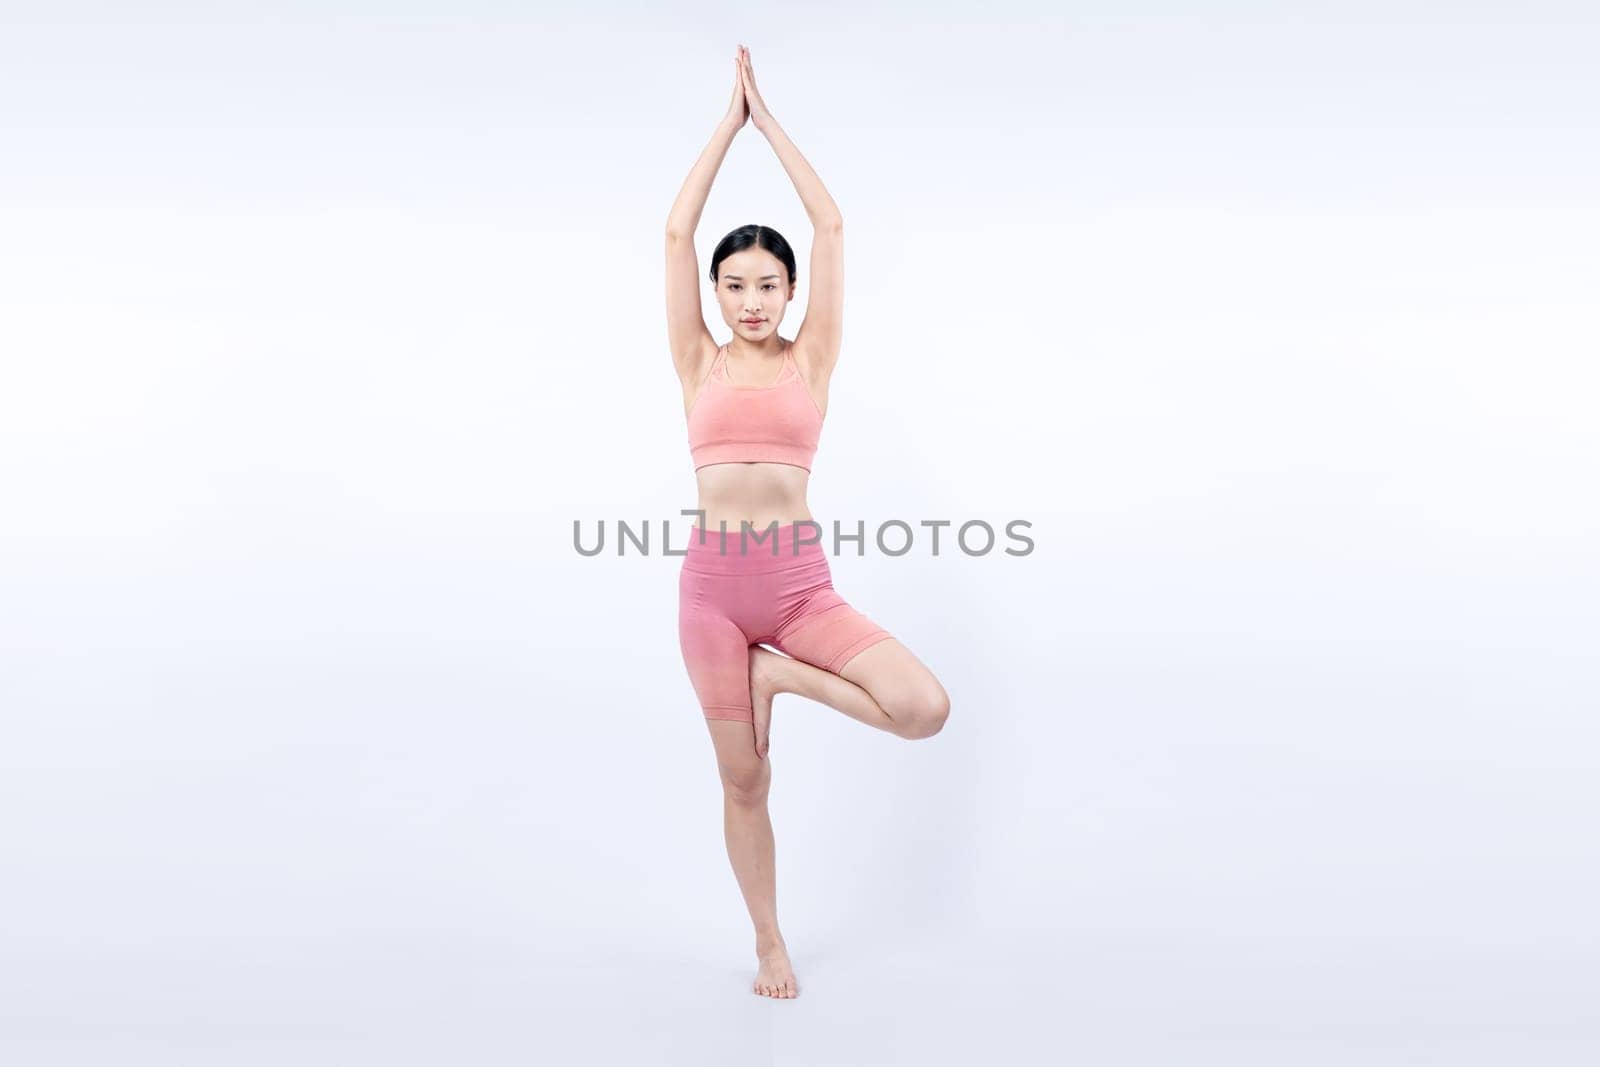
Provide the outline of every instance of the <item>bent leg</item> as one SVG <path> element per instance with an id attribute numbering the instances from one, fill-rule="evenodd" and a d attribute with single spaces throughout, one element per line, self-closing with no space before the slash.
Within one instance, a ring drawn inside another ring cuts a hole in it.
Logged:
<path id="1" fill-rule="evenodd" d="M 854 608 L 829 583 L 812 593 L 773 644 L 781 650 L 830 673 L 838 674 L 842 666 L 859 653 L 877 643 L 892 638 L 888 631 Z"/>
<path id="2" fill-rule="evenodd" d="M 756 747 L 759 754 L 766 755 L 770 726 L 772 697 L 779 693 L 792 693 L 828 706 L 866 725 L 895 734 L 900 732 L 899 724 L 860 686 L 801 659 L 758 646 L 751 649 L 752 696 L 755 704 Z"/>
<path id="3" fill-rule="evenodd" d="M 938 679 L 905 646 L 867 616 L 854 608 L 829 585 L 816 592 L 774 646 L 798 660 L 834 676 L 863 693 L 877 711 L 875 716 L 864 717 L 820 696 L 825 702 L 857 718 L 907 739 L 922 739 L 938 733 L 949 715 L 949 699 Z M 790 670 L 791 680 L 821 692 L 834 687 L 818 678 L 795 678 Z"/>
<path id="4" fill-rule="evenodd" d="M 841 665 L 840 676 L 861 687 L 891 715 L 900 727 L 900 736 L 909 739 L 925 739 L 940 732 L 948 718 L 950 707 L 949 696 L 936 676 L 901 641 L 891 639 L 873 644 Z"/>

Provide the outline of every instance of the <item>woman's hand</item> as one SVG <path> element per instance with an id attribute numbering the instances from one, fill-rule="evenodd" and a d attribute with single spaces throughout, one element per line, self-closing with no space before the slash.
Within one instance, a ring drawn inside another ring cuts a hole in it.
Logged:
<path id="1" fill-rule="evenodd" d="M 739 66 L 745 99 L 752 122 L 759 129 L 763 129 L 766 122 L 772 118 L 756 86 L 749 50 L 741 45 L 740 49 Z"/>
<path id="2" fill-rule="evenodd" d="M 741 67 L 742 57 L 737 51 L 734 59 L 736 70 L 732 97 L 724 122 L 736 132 L 743 127 L 750 116 Z"/>

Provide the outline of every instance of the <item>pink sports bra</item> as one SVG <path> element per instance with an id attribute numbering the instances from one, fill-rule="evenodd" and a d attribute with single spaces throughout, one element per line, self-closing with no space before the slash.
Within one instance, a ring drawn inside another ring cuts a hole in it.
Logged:
<path id="1" fill-rule="evenodd" d="M 733 383 L 726 373 L 726 344 L 719 349 L 707 379 L 688 414 L 688 439 L 695 470 L 711 464 L 735 462 L 774 462 L 800 466 L 809 472 L 819 441 L 824 418 L 792 358 L 789 345 L 784 348 L 784 366 L 771 386 L 743 386 Z"/>

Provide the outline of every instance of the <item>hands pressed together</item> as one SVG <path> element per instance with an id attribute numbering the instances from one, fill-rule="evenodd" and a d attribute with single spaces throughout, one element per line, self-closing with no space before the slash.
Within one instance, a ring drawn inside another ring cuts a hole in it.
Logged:
<path id="1" fill-rule="evenodd" d="M 746 121 L 750 121 L 761 131 L 771 116 L 756 86 L 749 51 L 745 46 L 739 45 L 735 56 L 736 78 L 726 120 L 731 122 L 735 129 L 742 128 Z"/>

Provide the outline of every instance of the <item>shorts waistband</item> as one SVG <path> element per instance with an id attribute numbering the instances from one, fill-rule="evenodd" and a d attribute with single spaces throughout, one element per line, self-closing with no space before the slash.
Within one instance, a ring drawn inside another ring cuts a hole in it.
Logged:
<path id="1" fill-rule="evenodd" d="M 723 531 L 690 525 L 684 563 L 686 569 L 716 573 L 758 573 L 787 569 L 827 558 L 822 544 L 823 528 L 815 521 L 797 520 L 760 527 L 736 527 Z"/>

